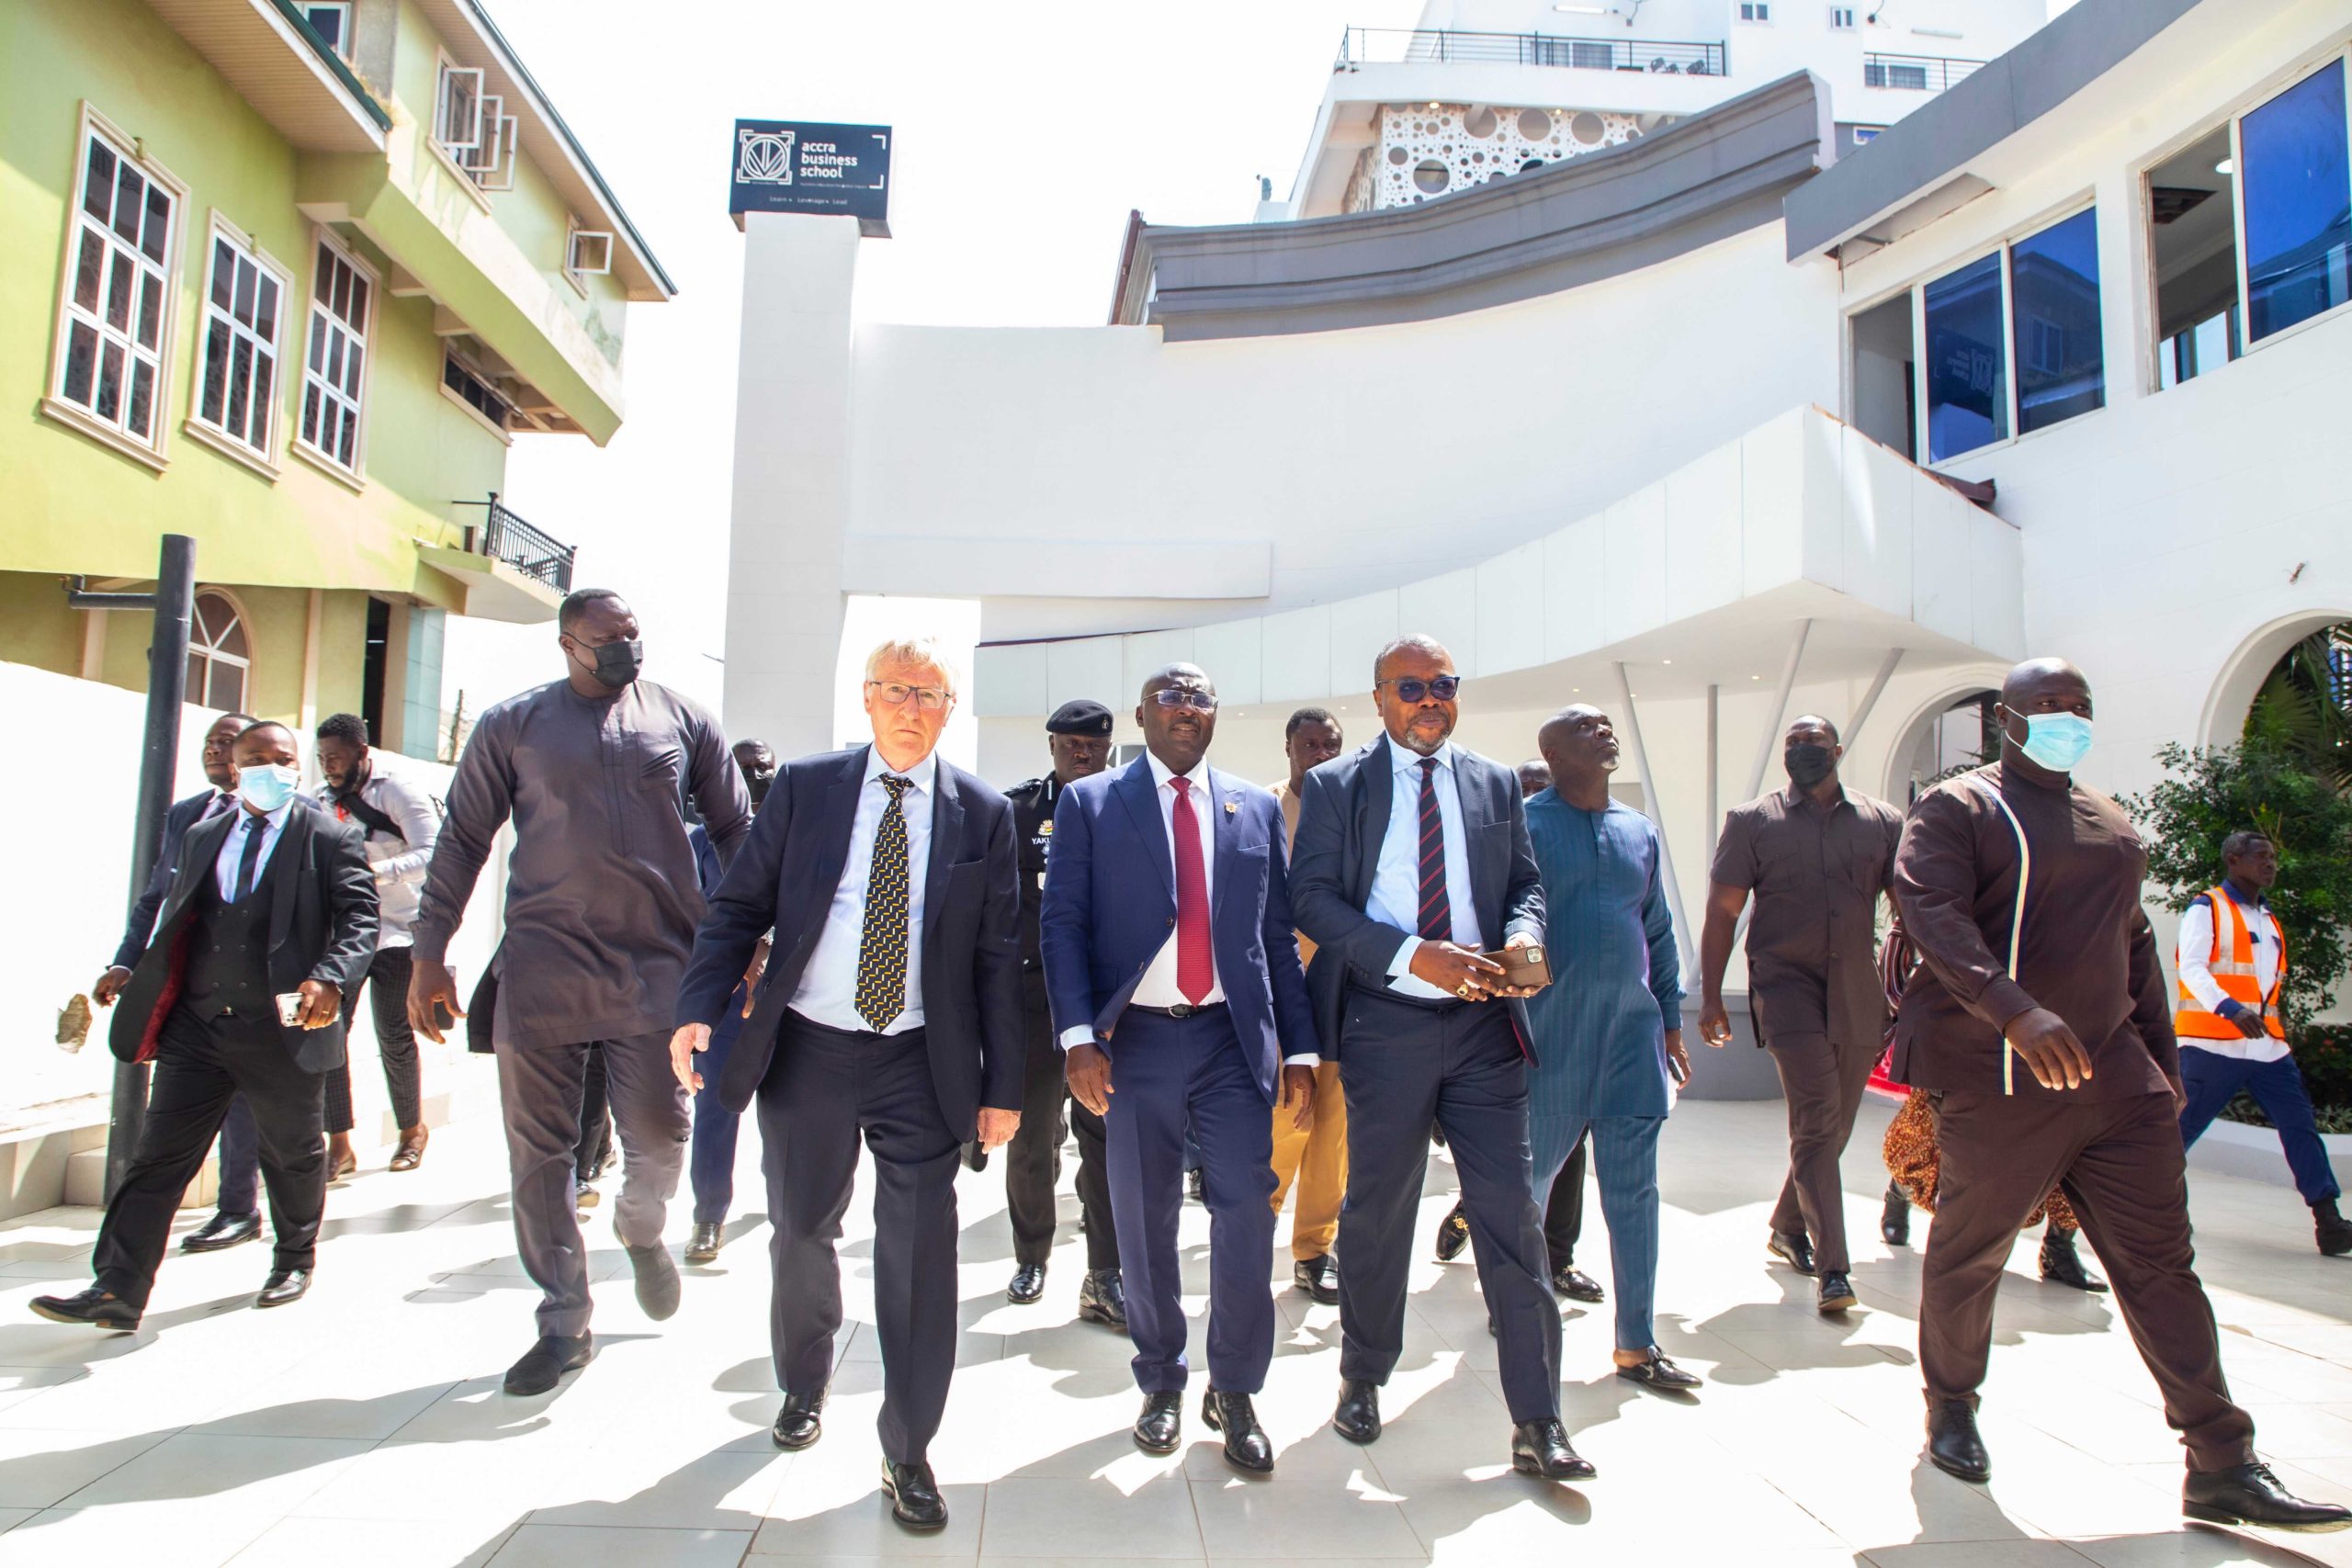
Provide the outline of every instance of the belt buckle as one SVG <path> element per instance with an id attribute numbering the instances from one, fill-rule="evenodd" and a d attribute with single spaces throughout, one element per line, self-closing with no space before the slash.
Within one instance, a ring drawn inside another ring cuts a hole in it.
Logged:
<path id="1" fill-rule="evenodd" d="M 1198 1009 L 1192 1003 L 1179 1003 L 1170 1006 L 1167 1010 L 1169 1016 L 1172 1019 L 1182 1020 L 1191 1017 Z"/>

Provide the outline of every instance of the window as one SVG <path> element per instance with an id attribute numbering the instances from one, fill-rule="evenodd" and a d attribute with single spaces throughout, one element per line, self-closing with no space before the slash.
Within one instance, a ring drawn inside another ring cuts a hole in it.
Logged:
<path id="1" fill-rule="evenodd" d="M 1909 63 L 1881 58 L 1865 60 L 1864 79 L 1866 87 L 1915 91 L 1926 91 L 1928 87 L 1928 66 L 1924 62 Z"/>
<path id="2" fill-rule="evenodd" d="M 187 658 L 186 701 L 198 705 L 227 712 L 242 711 L 246 705 L 251 663 L 248 640 L 239 610 L 226 596 L 214 591 L 198 592 L 194 600 Z"/>
<path id="3" fill-rule="evenodd" d="M 478 147 L 483 139 L 483 73 L 481 69 L 458 67 L 445 61 L 440 67 L 433 133 L 435 142 L 453 156 Z"/>
<path id="4" fill-rule="evenodd" d="M 160 449 L 162 367 L 166 349 L 170 272 L 181 189 L 159 169 L 130 153 L 127 139 L 117 139 L 85 116 L 68 268 L 61 291 L 53 393 L 58 404 L 143 447 Z"/>
<path id="5" fill-rule="evenodd" d="M 1829 25 L 1832 30 L 1853 30 L 1857 28 L 1856 8 L 1849 6 L 1831 6 L 1829 10 Z"/>
<path id="6" fill-rule="evenodd" d="M 1938 463 L 2020 434 L 2040 430 L 2104 405 L 2104 375 L 2095 209 L 2085 209 L 1927 284 L 1921 291 L 1927 459 Z"/>
<path id="7" fill-rule="evenodd" d="M 2011 296 L 2018 370 L 2018 428 L 2022 434 L 2104 406 L 2104 383 L 2095 211 L 2086 210 L 2017 243 L 2010 248 Z"/>
<path id="8" fill-rule="evenodd" d="M 288 288 L 282 274 L 246 242 L 216 221 L 212 231 L 203 344 L 198 383 L 196 420 L 267 461 L 274 446 L 281 310 Z"/>
<path id="9" fill-rule="evenodd" d="M 2256 342 L 2352 299 L 2352 277 L 2347 277 L 2347 253 L 2352 253 L 2352 156 L 2347 156 L 2344 63 L 2340 58 L 2240 118 L 2238 168 L 2243 187 L 2245 321 L 2249 338 Z"/>
<path id="10" fill-rule="evenodd" d="M 374 278 L 347 252 L 322 235 L 318 248 L 305 359 L 303 404 L 298 439 L 302 446 L 355 477 L 360 472 L 362 417 L 374 288 Z"/>
<path id="11" fill-rule="evenodd" d="M 1767 0 L 1740 0 L 1738 6 L 1738 19 L 1747 23 L 1768 23 L 1770 19 L 1770 6 Z"/>
<path id="12" fill-rule="evenodd" d="M 352 5 L 349 0 L 335 0 L 335 3 L 304 3 L 295 6 L 311 28 L 338 56 L 349 61 L 352 53 Z"/>
<path id="13" fill-rule="evenodd" d="M 1927 286 L 1925 291 L 1928 427 L 1929 461 L 1940 461 L 2005 438 L 2008 435 L 2006 360 L 2003 349 L 2000 257 L 1996 253 Z"/>
<path id="14" fill-rule="evenodd" d="M 450 351 L 445 353 L 444 388 L 503 433 L 510 430 L 514 423 L 513 406 L 483 373 Z"/>
<path id="15" fill-rule="evenodd" d="M 577 276 L 601 276 L 610 273 L 613 236 L 612 232 L 574 229 L 568 235 L 566 270 Z"/>
<path id="16" fill-rule="evenodd" d="M 1908 291 L 1850 318 L 1849 378 L 1853 413 L 1850 423 L 1864 434 L 1916 461 L 1916 386 L 1912 298 Z"/>
<path id="17" fill-rule="evenodd" d="M 1857 125 L 1851 128 L 1851 139 L 1856 147 L 1866 145 L 1876 139 L 1883 131 L 1884 127 Z"/>

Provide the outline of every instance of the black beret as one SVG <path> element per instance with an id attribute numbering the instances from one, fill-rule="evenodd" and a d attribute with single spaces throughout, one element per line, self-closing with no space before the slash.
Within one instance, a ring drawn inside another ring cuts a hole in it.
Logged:
<path id="1" fill-rule="evenodd" d="M 1112 713 L 1100 703 L 1087 699 L 1075 699 L 1060 705 L 1048 718 L 1045 728 L 1050 734 L 1066 734 L 1108 738 L 1113 732 L 1114 724 Z"/>

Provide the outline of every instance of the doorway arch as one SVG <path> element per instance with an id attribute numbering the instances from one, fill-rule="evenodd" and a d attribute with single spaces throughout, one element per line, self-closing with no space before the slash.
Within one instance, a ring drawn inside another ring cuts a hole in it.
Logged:
<path id="1" fill-rule="evenodd" d="M 2299 641 L 2311 634 L 2352 619 L 2352 606 L 2312 610 L 2270 621 L 2243 639 L 2224 662 L 2209 693 L 2199 722 L 2196 741 L 2199 747 L 2234 745 L 2241 739 L 2253 702 L 2278 660 Z"/>

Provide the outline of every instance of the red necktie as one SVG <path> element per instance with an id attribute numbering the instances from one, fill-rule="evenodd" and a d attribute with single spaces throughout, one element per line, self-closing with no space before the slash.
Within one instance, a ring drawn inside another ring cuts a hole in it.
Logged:
<path id="1" fill-rule="evenodd" d="M 1425 940 L 1451 941 L 1453 936 L 1445 874 L 1445 850 L 1442 817 L 1434 785 L 1437 760 L 1425 758 L 1419 761 L 1421 779 L 1419 798 L 1419 873 L 1420 891 L 1418 934 Z"/>
<path id="2" fill-rule="evenodd" d="M 1177 898 L 1177 985 L 1189 1002 L 1198 1006 L 1214 987 L 1214 968 L 1206 885 L 1199 821 L 1189 799 L 1190 779 L 1171 776 L 1170 783 L 1175 791 L 1171 815 L 1174 866 Z"/>

